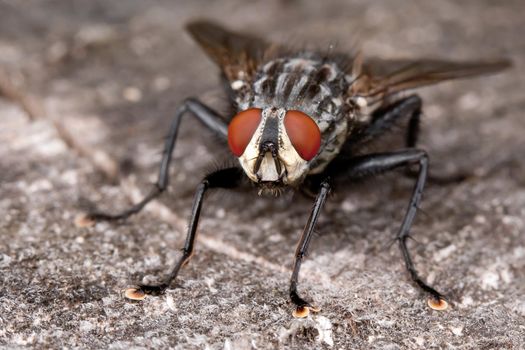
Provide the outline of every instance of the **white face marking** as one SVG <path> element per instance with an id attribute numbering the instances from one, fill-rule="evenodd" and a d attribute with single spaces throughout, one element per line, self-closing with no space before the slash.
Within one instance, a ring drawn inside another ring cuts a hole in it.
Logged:
<path id="1" fill-rule="evenodd" d="M 275 182 L 281 179 L 284 184 L 288 185 L 292 185 L 300 181 L 308 172 L 308 162 L 301 158 L 293 146 L 286 132 L 284 124 L 284 118 L 287 111 L 282 108 L 267 108 L 262 111 L 262 117 L 261 122 L 249 143 L 244 152 L 239 158 L 240 163 L 248 177 L 254 182 L 267 181 Z M 269 151 L 264 156 L 258 171 L 254 173 L 256 162 L 259 156 L 260 150 L 260 140 L 263 134 L 268 118 L 278 118 L 278 130 L 277 161 L 280 163 L 281 173 L 277 173 L 276 160 Z"/>
<path id="2" fill-rule="evenodd" d="M 273 181 L 278 181 L 279 179 L 280 174 L 278 174 L 275 164 L 275 162 L 272 156 L 269 152 L 267 152 L 262 161 L 259 171 L 257 172 L 257 176 L 259 176 L 261 180 L 262 181 L 267 182 L 265 181 L 275 182 Z"/>

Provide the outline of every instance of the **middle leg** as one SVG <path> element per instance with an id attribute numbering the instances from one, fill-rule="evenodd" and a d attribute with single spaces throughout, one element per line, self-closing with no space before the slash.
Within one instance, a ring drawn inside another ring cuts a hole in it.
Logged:
<path id="1" fill-rule="evenodd" d="M 364 138 L 370 140 L 380 136 L 389 130 L 400 121 L 408 118 L 405 136 L 405 148 L 415 148 L 419 139 L 420 129 L 420 124 L 422 112 L 422 101 L 420 97 L 414 94 L 406 97 L 380 108 L 373 112 L 371 124 L 363 131 Z M 440 175 L 429 173 L 427 180 L 432 183 L 444 185 L 462 182 L 470 176 L 468 173 L 461 172 L 456 174 L 444 175 Z M 411 168 L 407 168 L 406 174 L 411 177 L 417 177 L 419 173 Z"/>
<path id="2" fill-rule="evenodd" d="M 401 121 L 408 118 L 408 123 L 405 138 L 405 147 L 412 148 L 416 146 L 419 137 L 420 123 L 420 119 L 422 112 L 422 101 L 420 97 L 414 94 L 398 100 L 392 103 L 379 108 L 373 112 L 370 124 L 361 132 L 355 136 L 355 139 L 350 139 L 351 143 L 367 142 L 373 140 L 389 131 L 393 127 Z"/>

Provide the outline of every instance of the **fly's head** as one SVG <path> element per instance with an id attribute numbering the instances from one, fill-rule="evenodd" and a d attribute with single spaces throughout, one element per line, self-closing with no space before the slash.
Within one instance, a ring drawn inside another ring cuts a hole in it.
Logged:
<path id="1" fill-rule="evenodd" d="M 301 181 L 309 171 L 309 161 L 315 157 L 319 150 L 321 143 L 321 133 L 314 120 L 302 112 L 295 110 L 286 110 L 282 108 L 271 107 L 263 109 L 251 108 L 238 113 L 232 120 L 228 128 L 228 144 L 233 154 L 238 157 L 242 167 L 249 178 L 266 189 L 271 191 L 284 185 L 293 186 Z"/>

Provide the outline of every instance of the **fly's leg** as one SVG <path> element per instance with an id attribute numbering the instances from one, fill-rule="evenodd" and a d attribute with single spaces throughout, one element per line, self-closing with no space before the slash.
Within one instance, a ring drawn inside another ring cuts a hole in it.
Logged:
<path id="1" fill-rule="evenodd" d="M 184 246 L 182 250 L 182 255 L 163 282 L 156 285 L 147 285 L 139 284 L 138 287 L 131 289 L 131 294 L 127 294 L 128 298 L 132 299 L 136 299 L 135 295 L 154 294 L 159 294 L 165 291 L 176 278 L 181 268 L 188 263 L 194 251 L 194 245 L 197 232 L 198 223 L 205 194 L 207 190 L 215 188 L 234 188 L 239 186 L 243 177 L 243 173 L 241 169 L 237 168 L 228 168 L 216 171 L 206 176 L 198 186 L 194 198 L 189 224 Z"/>
<path id="2" fill-rule="evenodd" d="M 413 281 L 424 291 L 429 293 L 435 303 L 445 303 L 444 296 L 422 280 L 416 270 L 407 246 L 407 241 L 410 236 L 409 232 L 418 209 L 421 199 L 428 171 L 428 157 L 425 151 L 414 149 L 409 149 L 396 152 L 372 154 L 354 158 L 346 174 L 347 175 L 354 178 L 386 172 L 402 166 L 413 164 L 418 164 L 419 166 L 416 183 L 413 190 L 409 205 L 401 226 L 396 237 L 405 262 L 406 267 Z"/>
<path id="3" fill-rule="evenodd" d="M 379 136 L 383 135 L 387 132 L 402 119 L 409 118 L 407 130 L 405 138 L 405 143 L 408 148 L 415 147 L 419 136 L 419 130 L 420 118 L 422 111 L 422 99 L 417 95 L 411 95 L 379 108 L 373 111 L 371 123 L 361 132 L 353 135 L 348 142 L 355 143 L 372 140 Z"/>
<path id="4" fill-rule="evenodd" d="M 409 118 L 405 138 L 405 144 L 407 148 L 412 148 L 416 147 L 420 131 L 420 119 L 422 112 L 422 99 L 417 95 L 411 95 L 392 103 L 375 111 L 372 116 L 372 122 L 364 133 L 367 137 L 374 138 L 382 134 L 388 130 L 401 119 Z M 458 173 L 450 175 L 440 176 L 433 174 L 428 174 L 428 181 L 436 184 L 440 184 L 444 185 L 448 184 L 461 182 L 467 179 L 471 175 L 464 173 Z M 418 172 L 408 168 L 406 174 L 412 177 L 418 177 Z"/>
<path id="5" fill-rule="evenodd" d="M 308 315 L 310 308 L 313 312 L 318 310 L 299 296 L 297 290 L 299 273 L 302 261 L 307 253 L 308 249 L 313 233 L 314 228 L 319 216 L 321 209 L 325 202 L 330 189 L 330 185 L 326 179 L 321 184 L 320 190 L 315 200 L 314 205 L 306 225 L 303 231 L 296 250 L 293 271 L 290 282 L 289 294 L 292 303 L 296 305 L 296 309 L 293 316 L 300 317 L 304 317 Z"/>
<path id="6" fill-rule="evenodd" d="M 420 128 L 420 119 L 422 112 L 422 103 L 421 98 L 417 95 L 413 95 L 408 97 L 408 101 L 412 105 L 414 109 L 410 116 L 407 129 L 406 136 L 405 144 L 407 148 L 415 148 L 417 144 L 419 138 Z"/>
<path id="7" fill-rule="evenodd" d="M 188 112 L 192 113 L 202 124 L 225 140 L 227 137 L 227 125 L 222 119 L 220 115 L 196 99 L 190 98 L 184 101 L 182 105 L 177 109 L 168 134 L 165 144 L 157 181 L 146 196 L 138 203 L 119 213 L 115 214 L 97 211 L 93 211 L 86 216 L 93 220 L 106 220 L 111 221 L 125 219 L 132 215 L 137 213 L 143 209 L 145 205 L 165 191 L 168 186 L 169 180 L 169 169 L 172 156 L 175 146 L 181 119 Z"/>

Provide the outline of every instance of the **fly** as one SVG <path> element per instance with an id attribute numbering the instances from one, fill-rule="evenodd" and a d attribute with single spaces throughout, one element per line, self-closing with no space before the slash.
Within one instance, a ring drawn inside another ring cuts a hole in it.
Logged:
<path id="1" fill-rule="evenodd" d="M 414 94 L 402 97 L 399 92 L 451 79 L 463 78 L 496 72 L 511 65 L 505 60 L 486 62 L 455 62 L 436 60 L 363 60 L 361 54 L 347 55 L 332 52 L 292 50 L 254 36 L 233 32 L 209 21 L 194 21 L 187 26 L 187 30 L 204 51 L 218 66 L 234 112 L 225 118 L 195 98 L 187 98 L 176 111 L 166 142 L 157 182 L 146 197 L 139 203 L 116 215 L 95 211 L 88 216 L 94 220 L 115 220 L 124 219 L 140 211 L 146 204 L 166 190 L 171 159 L 182 116 L 192 114 L 207 128 L 223 139 L 239 162 L 239 166 L 220 169 L 205 176 L 196 190 L 187 234 L 181 257 L 161 285 L 140 285 L 127 290 L 126 296 L 131 299 L 141 299 L 147 294 L 159 294 L 171 285 L 193 253 L 198 221 L 205 193 L 211 189 L 230 189 L 240 186 L 247 178 L 257 186 L 260 193 L 278 193 L 284 188 L 290 188 L 315 195 L 314 205 L 297 246 L 289 290 L 290 301 L 295 305 L 294 316 L 303 317 L 318 309 L 299 295 L 298 286 L 300 267 L 311 241 L 313 231 L 327 196 L 334 184 L 390 171 L 397 168 L 418 167 L 414 187 L 407 209 L 396 238 L 412 281 L 429 296 L 429 305 L 436 309 L 446 308 L 446 297 L 421 278 L 415 268 L 406 243 L 420 202 L 428 171 L 428 154 L 416 147 L 422 106 L 421 98 Z M 405 148 L 381 153 L 363 154 L 366 145 L 387 133 L 392 126 L 401 121 L 407 122 Z"/>

